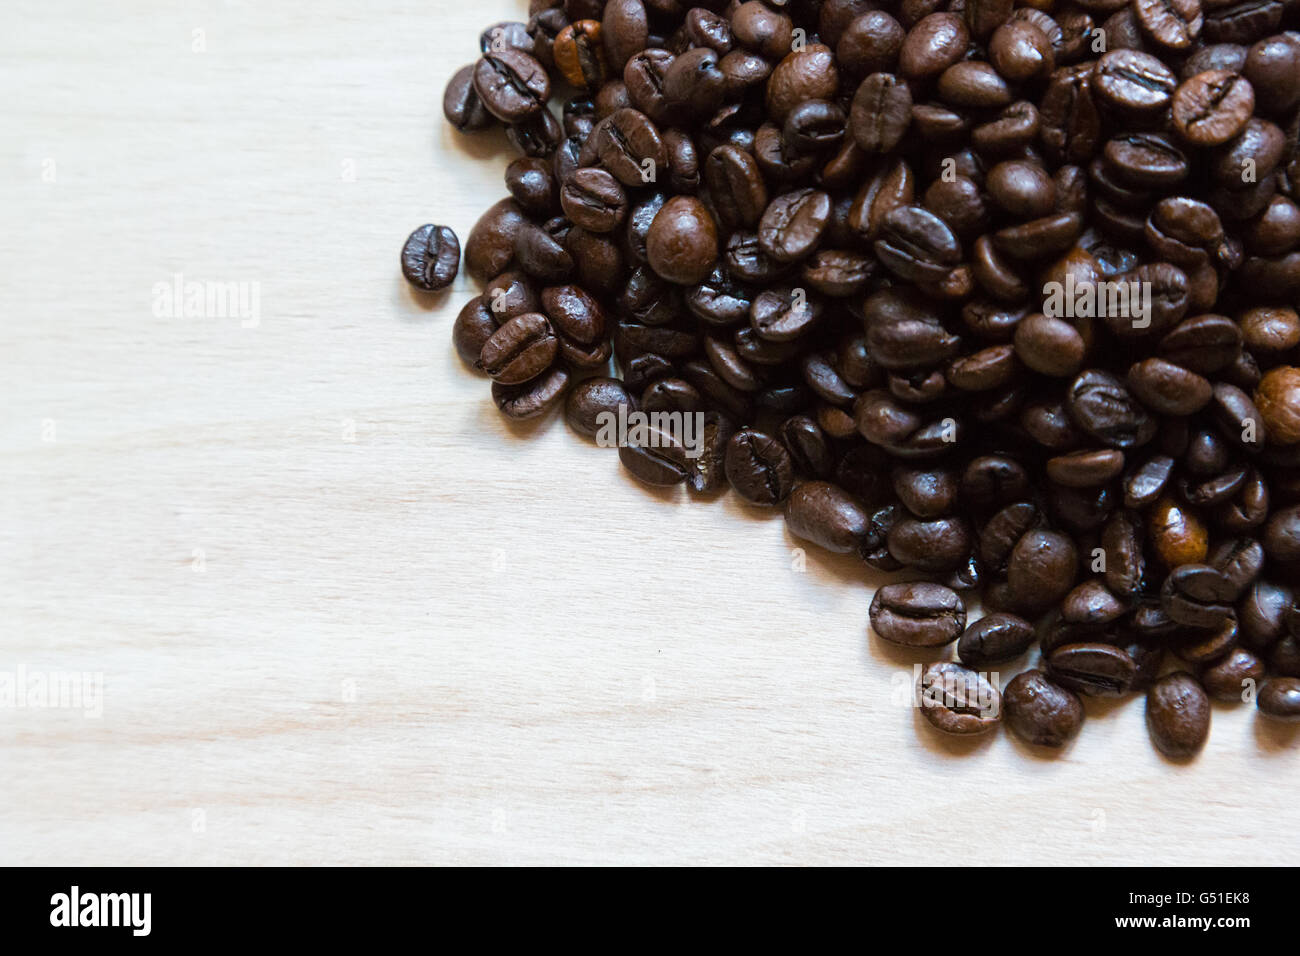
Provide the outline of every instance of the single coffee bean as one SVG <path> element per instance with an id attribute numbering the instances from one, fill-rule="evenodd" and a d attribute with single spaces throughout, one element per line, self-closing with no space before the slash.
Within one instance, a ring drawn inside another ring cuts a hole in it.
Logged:
<path id="1" fill-rule="evenodd" d="M 490 207 L 478 220 L 467 238 L 464 253 L 465 267 L 470 276 L 482 283 L 487 283 L 506 269 L 515 253 L 516 237 L 526 220 L 520 207 L 513 199 L 504 199 Z"/>
<path id="2" fill-rule="evenodd" d="M 1244 129 L 1253 112 L 1255 100 L 1253 87 L 1244 77 L 1226 70 L 1209 70 L 1190 78 L 1179 85 L 1172 99 L 1171 114 L 1174 126 L 1182 137 L 1196 146 L 1215 146 L 1228 142 Z"/>
<path id="3" fill-rule="evenodd" d="M 732 486 L 742 498 L 753 504 L 771 506 L 781 504 L 791 492 L 794 482 L 794 470 L 790 455 L 778 440 L 765 433 L 752 428 L 743 428 L 733 435 L 727 446 L 725 466 L 726 475 Z"/>
<path id="4" fill-rule="evenodd" d="M 850 109 L 850 131 L 859 148 L 870 154 L 888 153 L 894 149 L 907 131 L 912 117 L 912 98 L 908 85 L 891 73 L 879 72 L 867 76 L 856 89 Z"/>
<path id="5" fill-rule="evenodd" d="M 817 190 L 804 189 L 781 195 L 772 200 L 762 215 L 758 228 L 759 244 L 764 253 L 777 262 L 793 262 L 808 256 L 820 241 L 829 223 L 832 203 L 828 194 Z"/>
<path id="6" fill-rule="evenodd" d="M 1077 735 L 1083 723 L 1084 713 L 1080 700 L 1073 692 L 1056 684 L 1040 670 L 1029 670 L 1018 675 L 1003 689 L 1003 703 L 1006 722 L 1015 734 L 1029 744 L 1057 748 L 1062 747 Z"/>
<path id="7" fill-rule="evenodd" d="M 492 383 L 491 390 L 492 397 L 499 410 L 508 418 L 516 420 L 527 420 L 540 417 L 560 402 L 569 383 L 569 373 L 561 367 L 554 366 L 522 384 L 510 385 L 497 381 Z"/>
<path id="8" fill-rule="evenodd" d="M 928 582 L 915 582 L 907 584 L 890 584 L 878 589 L 872 599 L 869 613 L 872 628 L 879 637 L 888 642 L 910 647 L 939 647 L 955 641 L 964 632 L 966 616 L 964 603 L 957 592 L 945 586 Z"/>
<path id="9" fill-rule="evenodd" d="M 986 615 L 966 628 L 957 645 L 957 655 L 963 663 L 972 668 L 981 668 L 1010 661 L 1026 653 L 1033 643 L 1036 637 L 1032 624 L 1017 615 L 1004 612 L 995 612 Z"/>
<path id="10" fill-rule="evenodd" d="M 445 226 L 426 224 L 415 230 L 405 242 L 401 256 L 401 266 L 404 277 L 414 286 L 423 291 L 434 291 L 449 286 L 459 272 L 460 246 L 458 238 L 453 230 Z"/>
<path id="11" fill-rule="evenodd" d="M 445 118 L 453 127 L 462 132 L 469 132 L 483 129 L 494 123 L 494 118 L 484 106 L 473 85 L 474 65 L 470 64 L 462 67 L 455 73 L 445 88 L 443 99 L 443 110 Z"/>
<path id="12" fill-rule="evenodd" d="M 535 312 L 514 317 L 500 327 L 484 344 L 477 366 L 494 380 L 504 385 L 521 384 L 539 375 L 554 361 L 558 348 L 558 341 L 546 317 Z"/>
<path id="13" fill-rule="evenodd" d="M 1232 586 L 1220 571 L 1205 564 L 1185 564 L 1175 568 L 1165 580 L 1161 594 L 1161 605 L 1167 615 L 1176 622 L 1193 627 L 1211 628 L 1220 626 L 1233 616 L 1232 601 L 1234 597 Z"/>
<path id="14" fill-rule="evenodd" d="M 1092 87 L 1101 98 L 1116 109 L 1135 115 L 1150 114 L 1164 109 L 1170 105 L 1178 86 L 1176 76 L 1158 58 L 1142 51 L 1131 49 L 1118 49 L 1104 54 L 1096 63 L 1092 73 Z"/>
<path id="15" fill-rule="evenodd" d="M 926 666 L 919 678 L 919 691 L 922 713 L 931 724 L 941 731 L 959 735 L 970 735 L 988 732 L 996 727 L 1001 717 L 1001 695 L 993 684 L 981 674 L 953 662 L 937 662 Z"/>
<path id="16" fill-rule="evenodd" d="M 565 417 L 570 427 L 585 437 L 596 438 L 603 429 L 616 422 L 621 407 L 630 412 L 636 408 L 636 403 L 621 380 L 604 377 L 596 377 L 582 381 L 571 389 L 566 400 Z"/>
<path id="17" fill-rule="evenodd" d="M 701 200 L 688 196 L 675 196 L 668 200 L 656 215 L 648 233 L 646 246 L 649 263 L 658 275 L 669 281 L 684 285 L 692 285 L 703 281 L 712 271 L 718 252 L 717 226 Z"/>
<path id="18" fill-rule="evenodd" d="M 1122 648 L 1107 643 L 1070 643 L 1055 648 L 1047 658 L 1047 672 L 1049 677 L 1061 686 L 1090 696 L 1109 697 L 1123 696 L 1129 690 L 1136 675 L 1136 665 L 1132 657 Z"/>
<path id="19" fill-rule="evenodd" d="M 1300 679 L 1293 677 L 1274 677 L 1263 682 L 1256 703 L 1260 713 L 1272 719 L 1292 722 L 1300 721 Z"/>
<path id="20" fill-rule="evenodd" d="M 565 27 L 557 36 L 553 46 L 552 53 L 556 66 L 566 81 L 579 90 L 590 91 L 599 90 L 606 80 L 609 70 L 606 58 L 602 23 L 593 19 L 580 19 Z"/>
<path id="21" fill-rule="evenodd" d="M 1074 586 L 1078 570 L 1078 554 L 1076 544 L 1062 533 L 1041 529 L 1026 532 L 1012 550 L 1007 568 L 1008 582 L 1014 595 L 1026 607 L 1047 607 L 1064 597 Z"/>
<path id="22" fill-rule="evenodd" d="M 804 481 L 795 486 L 785 504 L 786 525 L 792 534 L 835 553 L 850 553 L 856 551 L 869 532 L 869 515 L 853 497 L 837 486 L 824 481 Z"/>
<path id="23" fill-rule="evenodd" d="M 1158 750 L 1168 758 L 1177 760 L 1189 758 L 1201 750 L 1208 738 L 1211 712 L 1207 694 L 1193 676 L 1185 672 L 1175 672 L 1159 678 L 1148 692 L 1146 713 L 1148 726 L 1153 742 Z"/>
<path id="24" fill-rule="evenodd" d="M 1218 660 L 1210 664 L 1201 671 L 1200 680 L 1209 696 L 1216 700 L 1227 702 L 1241 702 L 1265 679 L 1266 671 L 1264 663 L 1248 650 L 1237 648 Z"/>
<path id="25" fill-rule="evenodd" d="M 1265 373 L 1254 393 L 1254 399 L 1260 418 L 1271 441 L 1283 445 L 1295 445 L 1300 442 L 1300 369 L 1286 364 L 1272 369 Z"/>
<path id="26" fill-rule="evenodd" d="M 486 53 L 474 67 L 473 85 L 485 108 L 496 118 L 508 123 L 520 122 L 542 111 L 550 95 L 550 80 L 545 70 L 537 60 L 525 52 L 510 48 Z"/>
<path id="27" fill-rule="evenodd" d="M 623 222 L 628 210 L 627 196 L 617 179 L 605 170 L 597 168 L 584 168 L 576 171 L 562 186 L 560 192 L 560 201 L 566 216 L 576 225 L 594 232 L 610 232 Z"/>

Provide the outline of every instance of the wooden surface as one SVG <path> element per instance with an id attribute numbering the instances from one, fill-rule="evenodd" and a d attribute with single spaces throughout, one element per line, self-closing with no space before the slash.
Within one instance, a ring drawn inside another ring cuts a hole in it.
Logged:
<path id="1" fill-rule="evenodd" d="M 9 3 L 1 36 L 0 302 L 0 592 L 4 670 L 102 673 L 102 718 L 70 709 L 0 708 L 0 863 L 1040 863 L 1293 863 L 1296 822 L 1300 738 L 1256 722 L 1253 707 L 1216 708 L 1209 746 L 1190 766 L 1163 762 L 1148 744 L 1141 701 L 1089 706 L 1084 734 L 1059 760 L 1040 759 L 1003 734 L 969 744 L 943 739 L 898 698 L 915 661 L 867 635 L 869 578 L 854 560 L 799 555 L 781 520 L 726 499 L 703 505 L 642 489 L 620 475 L 615 455 L 579 440 L 559 420 L 512 430 L 448 345 L 451 320 L 472 289 L 467 278 L 432 303 L 415 301 L 397 272 L 403 237 L 423 221 L 447 222 L 464 238 L 479 212 L 503 194 L 504 139 L 461 140 L 441 121 L 440 90 L 490 21 L 523 16 L 524 2 L 104 3 Z M 189 281 L 260 283 L 260 321 L 155 316 L 154 288 L 179 272 Z"/>

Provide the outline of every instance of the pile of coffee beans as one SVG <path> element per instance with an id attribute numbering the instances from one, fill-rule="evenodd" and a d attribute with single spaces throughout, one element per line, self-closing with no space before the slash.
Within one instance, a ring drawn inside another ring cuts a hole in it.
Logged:
<path id="1" fill-rule="evenodd" d="M 728 486 L 754 506 L 782 509 L 792 535 L 899 577 L 874 593 L 869 620 L 881 639 L 943 656 L 923 671 L 918 691 L 931 724 L 951 734 L 981 734 L 1003 722 L 1026 743 L 1059 748 L 1078 734 L 1088 698 L 1146 693 L 1149 730 L 1157 750 L 1175 760 L 1196 754 L 1210 733 L 1211 701 L 1254 701 L 1264 718 L 1300 721 L 1300 44 L 1300 0 L 702 0 L 531 0 L 528 21 L 493 24 L 480 37 L 480 58 L 456 72 L 443 96 L 445 118 L 465 134 L 500 126 L 519 155 L 505 170 L 507 196 L 485 212 L 464 243 L 465 269 L 484 289 L 461 309 L 452 336 L 461 359 L 490 378 L 493 401 L 511 419 L 535 418 L 561 406 L 572 429 L 591 439 L 616 412 L 648 415 L 649 431 L 617 445 L 621 464 L 635 479 L 707 496 Z M 412 234 L 402 254 L 403 273 L 420 290 L 443 288 L 457 275 L 459 244 L 450 229 L 427 224 Z M 999 686 L 991 675 L 1036 650 L 1039 664 Z M 692 445 L 674 422 L 698 420 Z M 966 606 L 977 599 L 986 614 L 969 623 Z"/>

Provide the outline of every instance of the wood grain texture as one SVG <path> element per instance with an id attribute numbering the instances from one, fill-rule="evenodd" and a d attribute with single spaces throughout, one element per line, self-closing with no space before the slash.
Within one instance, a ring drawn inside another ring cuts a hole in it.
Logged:
<path id="1" fill-rule="evenodd" d="M 448 343 L 452 317 L 472 290 L 466 278 L 433 302 L 414 300 L 396 269 L 400 241 L 420 222 L 447 222 L 464 238 L 479 212 L 503 193 L 504 139 L 462 140 L 441 121 L 440 89 L 492 20 L 522 17 L 524 2 L 103 3 L 9 3 L 0 42 L 1 173 L 0 469 L 0 668 L 103 673 L 103 717 L 62 709 L 0 708 L 0 863 L 972 863 L 1282 863 L 1294 849 L 1273 834 L 1296 831 L 1299 739 L 1255 720 L 1253 708 L 1216 708 L 1209 747 L 1189 766 L 1163 762 L 1147 742 L 1141 701 L 1090 707 L 1083 735 L 1059 760 L 1041 760 L 1003 734 L 971 744 L 942 739 L 896 697 L 915 659 L 880 645 L 866 630 L 871 581 L 856 562 L 809 553 L 803 571 L 780 519 L 725 498 L 705 505 L 646 491 L 620 476 L 616 456 L 573 437 L 557 419 L 517 430 L 499 420 L 483 382 L 460 365 Z M 155 317 L 152 290 L 178 273 L 198 281 L 260 283 L 261 320 Z"/>

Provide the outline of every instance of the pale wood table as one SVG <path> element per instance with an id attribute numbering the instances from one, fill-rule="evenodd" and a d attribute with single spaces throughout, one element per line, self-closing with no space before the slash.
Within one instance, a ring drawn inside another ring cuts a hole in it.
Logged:
<path id="1" fill-rule="evenodd" d="M 942 739 L 896 698 L 915 661 L 868 636 L 869 577 L 856 562 L 810 554 L 804 571 L 781 520 L 726 499 L 701 506 L 644 490 L 620 475 L 615 455 L 580 441 L 559 420 L 513 431 L 449 347 L 450 322 L 472 288 L 465 278 L 431 308 L 412 299 L 396 268 L 401 240 L 422 221 L 448 222 L 462 236 L 503 187 L 504 139 L 460 140 L 440 119 L 440 90 L 491 21 L 522 16 L 524 2 L 10 3 L 1 37 L 0 256 L 0 545 L 1 671 L 102 673 L 102 717 L 72 709 L 0 708 L 0 863 L 797 862 L 1293 862 L 1300 738 L 1256 722 L 1253 708 L 1216 709 L 1209 747 L 1190 767 L 1164 763 L 1147 742 L 1141 702 L 1090 707 L 1084 734 L 1060 760 L 1040 760 L 1003 734 L 971 744 Z M 260 319 L 157 316 L 155 285 L 190 281 L 260 283 Z"/>

